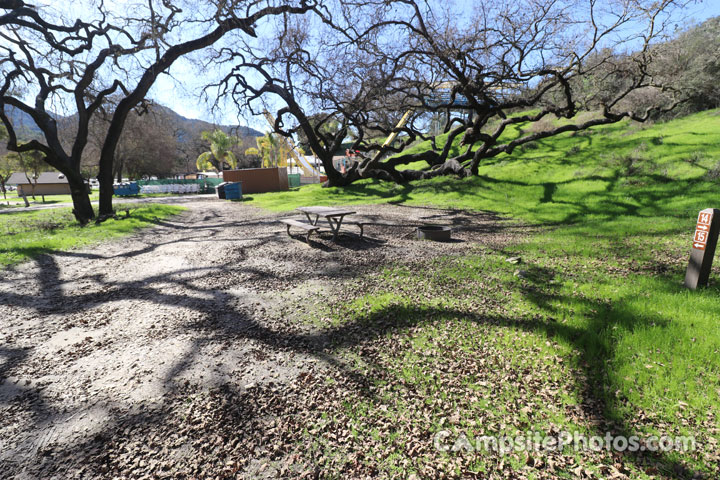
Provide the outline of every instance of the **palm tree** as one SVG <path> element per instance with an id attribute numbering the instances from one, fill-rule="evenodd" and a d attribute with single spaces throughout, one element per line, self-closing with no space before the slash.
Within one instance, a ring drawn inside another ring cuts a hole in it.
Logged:
<path id="1" fill-rule="evenodd" d="M 289 153 L 289 148 L 286 141 L 270 132 L 265 135 L 266 136 L 256 138 L 259 153 L 262 157 L 264 167 L 287 167 L 287 157 Z"/>
<path id="2" fill-rule="evenodd" d="M 262 161 L 261 154 L 258 148 L 254 147 L 249 147 L 244 152 L 245 156 L 253 157 L 257 157 L 260 158 L 260 166 L 262 166 Z M 256 158 L 252 158 L 253 166 L 255 165 Z"/>
<path id="3" fill-rule="evenodd" d="M 257 150 L 262 159 L 262 167 L 268 167 L 272 166 L 272 153 L 274 140 L 272 138 L 272 133 L 268 133 L 264 136 L 260 137 L 256 137 Z"/>
<path id="4" fill-rule="evenodd" d="M 237 168 L 237 158 L 230 149 L 234 146 L 238 146 L 242 144 L 241 140 L 234 136 L 230 136 L 218 129 L 211 132 L 207 131 L 203 131 L 201 135 L 203 139 L 210 143 L 210 150 L 199 155 L 196 162 L 198 170 L 203 171 L 213 169 L 219 172 L 223 170 L 225 162 L 232 168 Z"/>

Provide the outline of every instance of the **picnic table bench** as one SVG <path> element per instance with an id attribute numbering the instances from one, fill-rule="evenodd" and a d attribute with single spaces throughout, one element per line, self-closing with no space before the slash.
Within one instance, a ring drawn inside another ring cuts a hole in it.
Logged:
<path id="1" fill-rule="evenodd" d="M 291 226 L 300 228 L 306 230 L 306 241 L 309 245 L 309 240 L 310 236 L 313 232 L 318 231 L 320 227 L 297 220 L 293 219 L 281 219 L 282 223 L 286 224 L 287 228 L 287 233 L 290 237 L 290 228 Z"/>

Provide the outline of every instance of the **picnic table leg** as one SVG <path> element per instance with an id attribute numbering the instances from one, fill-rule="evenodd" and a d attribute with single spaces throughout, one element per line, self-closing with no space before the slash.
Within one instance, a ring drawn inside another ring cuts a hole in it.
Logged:
<path id="1" fill-rule="evenodd" d="M 318 222 L 319 218 L 319 215 L 315 215 L 315 220 L 313 221 L 309 213 L 308 212 L 304 212 L 308 220 L 311 225 L 316 226 Z"/>
<path id="2" fill-rule="evenodd" d="M 332 217 L 328 217 L 328 221 L 330 224 L 331 229 L 333 232 L 333 241 L 337 241 L 335 240 L 337 239 L 340 229 L 344 216 L 341 216 L 337 219 L 332 219 L 334 218 Z M 333 225 L 333 220 L 338 223 L 334 226 Z"/>
<path id="3" fill-rule="evenodd" d="M 333 236 L 333 240 L 334 242 L 337 234 L 335 225 L 333 223 L 333 217 L 327 217 L 327 219 L 331 232 L 332 230 Z"/>
<path id="4" fill-rule="evenodd" d="M 306 242 L 309 246 L 310 245 L 309 240 L 310 242 L 310 236 L 313 232 L 315 230 L 308 230 L 306 234 Z M 292 237 L 290 233 L 290 226 L 288 223 L 286 226 L 287 228 L 287 232 L 288 236 Z"/>

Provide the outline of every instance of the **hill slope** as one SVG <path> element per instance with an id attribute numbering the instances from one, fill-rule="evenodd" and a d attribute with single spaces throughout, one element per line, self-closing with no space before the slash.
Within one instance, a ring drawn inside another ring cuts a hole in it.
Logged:
<path id="1" fill-rule="evenodd" d="M 175 125 L 192 135 L 198 134 L 204 130 L 212 130 L 215 128 L 219 128 L 227 133 L 242 137 L 254 137 L 263 136 L 263 133 L 249 127 L 240 125 L 217 125 L 201 120 L 186 118 L 169 108 L 155 103 L 151 108 L 156 114 L 164 116 L 168 120 L 168 124 Z M 35 123 L 31 116 L 24 112 L 11 106 L 7 106 L 8 117 L 17 130 L 18 136 L 21 140 L 27 140 L 35 138 L 42 139 L 42 132 Z M 58 120 L 62 121 L 67 117 L 59 117 Z"/>
<path id="2" fill-rule="evenodd" d="M 166 116 L 172 123 L 177 125 L 186 131 L 193 132 L 209 131 L 218 128 L 226 133 L 240 137 L 257 137 L 262 136 L 265 134 L 250 127 L 239 125 L 219 125 L 201 120 L 195 119 L 189 119 L 181 115 L 169 108 L 158 104 L 152 106 L 155 112 Z"/>
<path id="3" fill-rule="evenodd" d="M 567 134 L 544 140 L 517 150 L 512 156 L 504 155 L 484 161 L 478 177 L 459 180 L 447 177 L 417 182 L 410 185 L 397 185 L 375 181 L 364 181 L 345 189 L 323 189 L 318 186 L 305 187 L 296 193 L 257 196 L 255 200 L 261 206 L 274 210 L 290 210 L 296 202 L 314 203 L 350 202 L 359 203 L 396 201 L 489 210 L 510 214 L 519 219 L 557 223 L 572 223 L 578 221 L 616 218 L 620 216 L 666 213 L 670 215 L 690 214 L 715 200 L 720 178 L 720 110 L 712 110 L 668 122 L 646 125 L 627 122 L 597 128 L 574 135 Z"/>
<path id="4" fill-rule="evenodd" d="M 344 298 L 345 309 L 329 322 L 362 322 L 370 308 L 390 310 L 408 303 L 408 292 L 414 292 L 413 311 L 442 311 L 442 323 L 408 332 L 409 343 L 431 344 L 441 352 L 455 352 L 463 342 L 482 352 L 496 337 L 510 337 L 501 363 L 526 362 L 533 372 L 560 365 L 576 369 L 577 391 L 551 402 L 566 413 L 548 415 L 542 408 L 521 403 L 508 412 L 509 398 L 493 396 L 463 411 L 453 430 L 485 434 L 471 421 L 490 413 L 502 417 L 503 429 L 512 432 L 563 430 L 603 434 L 691 436 L 697 443 L 696 450 L 620 456 L 581 466 L 607 479 L 606 464 L 621 461 L 623 473 L 632 478 L 718 478 L 717 448 L 720 411 L 720 262 L 715 262 L 709 287 L 692 293 L 682 286 L 698 210 L 720 206 L 720 111 L 712 110 L 665 123 L 642 125 L 625 122 L 578 134 L 555 137 L 487 161 L 475 179 L 440 178 L 401 186 L 369 180 L 344 189 L 307 186 L 293 192 L 253 195 L 252 204 L 275 210 L 287 210 L 303 205 L 393 202 L 501 212 L 518 222 L 536 224 L 539 233 L 512 247 L 501 250 L 478 244 L 478 255 L 448 259 L 415 269 L 389 265 L 369 279 L 383 278 L 381 287 L 367 293 L 362 281 L 356 298 Z M 371 418 L 406 415 L 401 405 L 389 411 L 387 398 L 364 400 L 348 408 L 361 439 L 373 435 Z M 410 383 L 408 396 L 427 381 L 428 373 L 407 379 L 418 366 L 411 350 L 385 353 L 391 374 Z M 490 457 L 454 457 L 464 468 L 497 471 Z M 435 393 L 451 405 L 461 404 L 477 390 L 468 376 L 468 390 L 457 395 L 444 389 Z M 555 392 L 556 380 L 548 376 L 535 393 Z M 524 383 L 510 380 L 492 389 L 525 389 Z M 486 321 L 497 328 L 474 335 L 473 325 Z M 561 467 L 560 476 L 578 477 L 574 466 Z M 500 286 L 504 295 L 494 300 L 489 286 Z M 383 445 L 391 455 L 404 455 L 389 442 Z M 397 321 L 393 315 L 377 318 L 378 324 Z M 523 258 L 518 266 L 504 261 L 514 255 Z M 532 470 L 537 478 L 547 478 L 545 470 Z M 433 422 L 431 432 L 448 428 Z M 587 417 L 599 422 L 588 426 Z"/>

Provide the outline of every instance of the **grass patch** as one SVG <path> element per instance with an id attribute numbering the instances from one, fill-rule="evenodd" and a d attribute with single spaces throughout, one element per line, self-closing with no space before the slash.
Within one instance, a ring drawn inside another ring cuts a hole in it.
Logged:
<path id="1" fill-rule="evenodd" d="M 487 434 L 487 430 L 504 424 L 504 433 L 559 428 L 594 433 L 694 435 L 699 450 L 656 455 L 564 455 L 552 476 L 578 478 L 577 465 L 604 479 L 615 474 L 606 466 L 620 463 L 630 478 L 691 478 L 695 470 L 717 479 L 720 406 L 720 310 L 719 265 L 714 268 L 709 289 L 691 293 L 682 287 L 697 211 L 717 205 L 720 188 L 720 115 L 714 110 L 651 126 L 626 122 L 535 142 L 531 147 L 485 161 L 476 179 L 439 178 L 401 186 L 366 180 L 344 189 L 305 186 L 295 192 L 253 195 L 253 204 L 278 212 L 304 205 L 335 205 L 388 202 L 501 212 L 527 223 L 544 225 L 543 232 L 508 250 L 441 261 L 425 268 L 390 267 L 384 274 L 365 280 L 376 286 L 333 308 L 332 323 L 358 323 L 385 333 L 375 352 L 356 362 L 356 370 L 381 379 L 370 398 L 347 403 L 344 411 L 356 436 L 370 443 L 367 460 L 387 476 L 416 472 L 431 476 L 434 468 L 451 472 L 499 472 L 503 468 L 496 455 L 440 455 L 413 440 L 419 436 L 426 440 L 439 430 Z M 531 478 L 548 476 L 526 457 L 505 459 Z M 519 255 L 524 259 L 520 265 L 507 264 L 504 258 Z M 389 429 L 400 434 L 382 435 Z"/>
<path id="2" fill-rule="evenodd" d="M 368 393 L 346 402 L 331 431 L 341 438 L 350 430 L 359 441 L 346 451 L 336 444 L 318 445 L 328 452 L 339 447 L 341 456 L 351 456 L 360 448 L 370 467 L 388 476 L 417 472 L 424 477 L 437 470 L 447 472 L 494 472 L 509 462 L 521 478 L 576 478 L 579 465 L 603 479 L 615 473 L 607 465 L 614 465 L 629 478 L 691 478 L 695 471 L 716 476 L 717 419 L 719 414 L 720 374 L 716 323 L 720 291 L 716 286 L 701 292 L 687 292 L 677 279 L 681 266 L 657 276 L 642 271 L 651 264 L 624 263 L 607 265 L 539 253 L 532 239 L 508 252 L 488 250 L 481 255 L 439 259 L 409 272 L 405 266 L 390 266 L 380 275 L 370 275 L 347 289 L 359 293 L 332 306 L 329 316 L 331 326 L 345 325 L 377 340 L 358 348 L 340 349 L 335 353 L 348 360 L 354 375 L 372 379 Z M 500 456 L 493 452 L 436 452 L 430 439 L 442 430 L 471 437 L 569 431 L 592 435 L 693 436 L 699 449 L 692 452 L 668 452 L 661 455 L 574 451 L 509 454 Z M 508 254 L 521 254 L 524 262 L 515 266 L 504 261 Z"/>
<path id="3" fill-rule="evenodd" d="M 155 224 L 157 220 L 179 213 L 184 208 L 170 205 L 154 204 L 136 207 L 131 205 L 126 206 L 132 212 L 130 217 L 116 220 L 110 219 L 98 225 L 91 223 L 86 226 L 78 225 L 69 208 L 33 211 L 12 211 L 0 215 L 0 265 L 5 267 L 31 259 L 39 255 L 76 248 L 127 235 L 138 229 Z M 126 208 L 121 204 L 116 206 L 119 211 Z"/>
<path id="4" fill-rule="evenodd" d="M 44 201 L 42 195 L 36 195 L 34 200 L 31 195 L 27 197 L 31 206 L 38 205 L 51 205 L 61 203 L 72 203 L 72 199 L 71 195 L 46 195 Z M 16 192 L 8 192 L 6 199 L 0 198 L 0 209 L 7 208 L 24 207 L 25 203 L 22 197 L 17 196 Z M 99 201 L 99 192 L 93 191 L 90 195 L 90 201 Z"/>
<path id="5" fill-rule="evenodd" d="M 31 196 L 28 196 L 28 200 L 31 206 L 46 205 L 50 205 L 62 203 L 72 203 L 72 199 L 70 195 L 46 195 L 43 203 L 41 195 L 37 195 L 34 201 Z M 11 208 L 25 207 L 25 204 L 21 197 L 17 197 L 14 193 L 7 195 L 7 200 L 0 198 L 0 210 Z M 142 194 L 127 196 L 119 196 L 115 198 L 121 201 L 125 199 L 172 197 L 178 194 L 160 193 L 150 193 L 148 194 Z M 97 202 L 99 199 L 99 191 L 95 190 L 89 196 L 91 202 Z"/>

